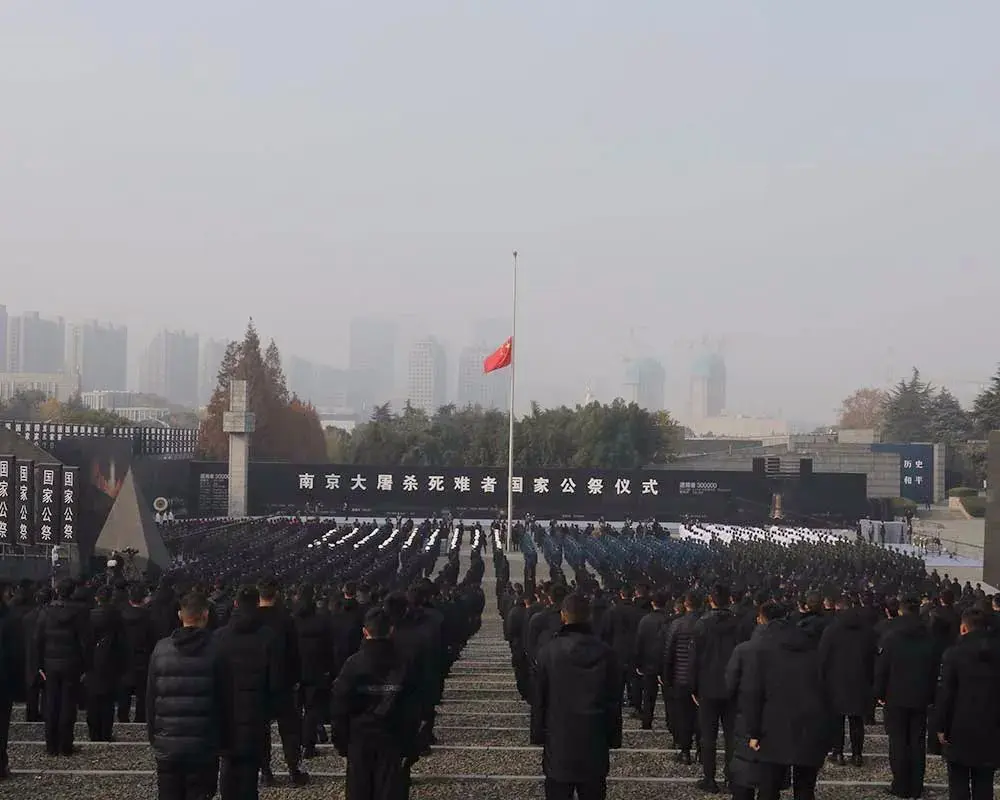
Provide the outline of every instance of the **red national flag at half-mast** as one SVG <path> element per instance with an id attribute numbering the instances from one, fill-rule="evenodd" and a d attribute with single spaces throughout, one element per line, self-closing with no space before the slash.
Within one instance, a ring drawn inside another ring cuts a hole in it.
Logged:
<path id="1" fill-rule="evenodd" d="M 510 366 L 512 362 L 512 350 L 513 340 L 511 336 L 493 353 L 484 360 L 484 375 L 500 369 Z"/>

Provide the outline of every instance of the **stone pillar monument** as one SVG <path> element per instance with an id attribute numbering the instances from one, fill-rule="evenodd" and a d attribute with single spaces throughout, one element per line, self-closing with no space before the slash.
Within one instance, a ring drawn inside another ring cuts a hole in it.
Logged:
<path id="1" fill-rule="evenodd" d="M 247 382 L 243 380 L 232 380 L 230 384 L 230 410 L 223 414 L 223 431 L 228 434 L 229 448 L 228 512 L 230 517 L 238 518 L 247 517 L 248 499 L 248 474 L 250 455 L 250 437 L 255 427 L 255 415 L 248 410 L 248 395 Z"/>

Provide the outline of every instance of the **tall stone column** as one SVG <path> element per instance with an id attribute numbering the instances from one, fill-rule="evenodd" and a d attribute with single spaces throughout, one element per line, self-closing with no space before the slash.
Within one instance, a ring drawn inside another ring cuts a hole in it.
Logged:
<path id="1" fill-rule="evenodd" d="M 232 380 L 230 384 L 230 410 L 223 414 L 223 431 L 228 434 L 229 450 L 228 512 L 230 517 L 238 518 L 247 517 L 248 501 L 248 475 L 250 455 L 250 438 L 255 428 L 255 415 L 249 411 L 247 382 L 243 380 Z"/>

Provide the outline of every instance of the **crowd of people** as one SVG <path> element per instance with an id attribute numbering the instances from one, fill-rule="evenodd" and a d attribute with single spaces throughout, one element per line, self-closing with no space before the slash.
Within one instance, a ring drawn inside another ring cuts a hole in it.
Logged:
<path id="1" fill-rule="evenodd" d="M 291 785 L 300 787 L 310 781 L 303 762 L 315 757 L 318 742 L 331 742 L 348 761 L 348 798 L 405 797 L 410 768 L 433 744 L 436 712 L 446 677 L 465 643 L 479 628 L 484 606 L 482 540 L 461 580 L 458 547 L 451 547 L 435 581 L 423 576 L 439 557 L 434 533 L 410 541 L 376 524 L 335 527 L 311 565 L 290 556 L 278 532 L 290 537 L 317 536 L 315 527 L 298 522 L 251 521 L 216 526 L 200 523 L 168 535 L 177 567 L 154 585 L 109 574 L 86 581 L 62 580 L 53 589 L 26 582 L 0 587 L 0 779 L 10 776 L 7 741 L 13 703 L 24 703 L 26 721 L 44 721 L 46 751 L 51 756 L 72 756 L 78 711 L 84 710 L 90 741 L 113 742 L 115 722 L 145 722 L 156 761 L 160 800 L 212 798 L 218 791 L 225 800 L 256 798 L 259 785 L 273 785 L 271 733 L 275 722 Z M 317 580 L 316 561 L 322 562 L 323 581 Z M 264 564 L 276 569 L 254 578 Z M 498 571 L 506 561 L 502 557 L 493 561 Z M 368 583 L 373 574 L 385 582 Z"/>
<path id="2" fill-rule="evenodd" d="M 55 757 L 73 754 L 77 715 L 83 708 L 91 741 L 112 742 L 117 722 L 145 722 L 156 762 L 160 798 L 256 798 L 259 785 L 272 785 L 272 726 L 276 728 L 291 786 L 310 781 L 304 765 L 328 741 L 347 759 L 347 796 L 353 800 L 407 797 L 412 765 L 433 746 L 436 715 L 446 677 L 466 642 L 479 630 L 485 606 L 485 553 L 492 552 L 496 604 L 504 623 L 517 689 L 531 707 L 530 742 L 542 747 L 547 798 L 605 798 L 612 750 L 621 747 L 624 714 L 652 730 L 659 710 L 681 763 L 701 766 L 698 788 L 709 794 L 727 789 L 738 800 L 774 800 L 789 787 L 797 800 L 812 799 L 821 767 L 864 763 L 866 730 L 879 708 L 889 741 L 892 796 L 922 797 L 927 753 L 940 753 L 947 762 L 951 798 L 991 799 L 1000 749 L 1000 598 L 928 571 L 912 556 L 827 533 L 792 535 L 788 530 L 684 527 L 683 535 L 529 523 L 514 534 L 525 563 L 520 582 L 512 583 L 500 527 L 443 520 L 331 523 L 290 519 L 175 523 L 164 529 L 174 567 L 155 584 L 116 573 L 44 587 L 27 582 L 0 587 L 0 779 L 10 773 L 5 747 L 13 703 L 24 703 L 26 720 L 44 722 L 46 750 Z M 542 559 L 549 569 L 546 581 L 535 576 Z M 462 576 L 460 553 L 469 551 L 469 566 Z"/>
<path id="3" fill-rule="evenodd" d="M 1000 598 L 925 570 L 917 559 L 863 542 L 817 535 L 795 543 L 780 533 L 719 541 L 661 543 L 653 569 L 644 559 L 651 542 L 592 542 L 557 528 L 534 528 L 534 539 L 549 564 L 550 580 L 536 584 L 530 576 L 507 591 L 500 604 L 519 691 L 532 706 L 531 741 L 543 747 L 548 797 L 604 798 L 611 750 L 621 746 L 623 707 L 651 730 L 658 698 L 662 693 L 664 718 L 681 763 L 701 762 L 700 790 L 717 794 L 725 783 L 735 800 L 774 800 L 789 787 L 797 800 L 812 800 L 822 765 L 863 764 L 865 727 L 881 706 L 889 747 L 893 797 L 917 798 L 923 795 L 927 751 L 944 755 L 952 800 L 991 798 L 1000 754 Z M 575 573 L 572 581 L 563 573 L 563 555 Z M 720 730 L 724 752 L 720 769 L 718 747 Z"/>

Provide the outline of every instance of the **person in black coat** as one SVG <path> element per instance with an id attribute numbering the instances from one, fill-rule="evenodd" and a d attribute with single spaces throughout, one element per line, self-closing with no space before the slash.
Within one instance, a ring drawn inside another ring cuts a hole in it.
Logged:
<path id="1" fill-rule="evenodd" d="M 334 640 L 329 616 L 318 612 L 314 591 L 311 586 L 304 586 L 295 599 L 293 619 L 298 640 L 301 668 L 299 698 L 299 706 L 302 710 L 302 740 L 304 747 L 303 754 L 305 758 L 315 758 L 319 728 L 325 720 L 329 701 L 329 692 L 333 678 Z"/>
<path id="2" fill-rule="evenodd" d="M 874 692 L 879 704 L 884 707 L 884 722 L 888 739 L 889 757 L 893 778 L 889 791 L 899 798 L 919 798 L 923 794 L 926 765 L 926 740 L 928 708 L 933 702 L 940 667 L 940 651 L 927 626 L 920 616 L 920 600 L 910 596 L 898 604 L 900 615 L 887 625 L 879 642 L 875 668 Z"/>
<path id="3" fill-rule="evenodd" d="M 230 732 L 229 745 L 225 753 L 221 773 L 221 800 L 255 800 L 258 796 L 258 775 L 265 753 L 265 742 L 270 721 L 270 710 L 276 697 L 280 694 L 280 666 L 273 632 L 262 625 L 258 608 L 259 595 L 255 586 L 245 586 L 238 591 L 233 612 L 228 617 L 227 624 L 216 632 L 214 636 L 226 688 L 224 707 L 227 716 L 226 727 Z"/>
<path id="4" fill-rule="evenodd" d="M 526 647 L 527 653 L 532 665 L 536 664 L 538 652 L 558 631 L 561 625 L 560 619 L 561 605 L 569 593 L 565 584 L 552 584 L 548 590 L 548 606 L 529 620 Z"/>
<path id="5" fill-rule="evenodd" d="M 125 660 L 124 638 L 120 611 L 113 605 L 113 588 L 105 585 L 96 592 L 97 607 L 90 612 L 90 625 L 89 648 L 85 679 L 87 722 L 90 741 L 99 742 L 112 742 L 115 698 Z"/>
<path id="6" fill-rule="evenodd" d="M 543 746 L 543 767 L 547 800 L 568 800 L 575 795 L 581 800 L 603 800 L 606 795 L 607 776 L 610 768 L 610 750 L 620 748 L 622 743 L 622 686 L 617 656 L 611 648 L 592 633 L 589 623 L 591 607 L 585 595 L 575 593 L 566 598 L 561 611 L 562 628 L 539 653 L 530 724 L 531 744 Z"/>
<path id="7" fill-rule="evenodd" d="M 21 682 L 22 668 L 18 661 L 17 643 L 15 630 L 16 622 L 7 604 L 5 587 L 0 584 L 0 781 L 10 777 L 8 757 L 8 742 L 12 709 L 16 688 Z"/>
<path id="8" fill-rule="evenodd" d="M 390 617 L 384 610 L 375 607 L 366 614 L 363 625 L 364 639 L 358 652 L 348 659 L 332 687 L 331 715 L 334 744 L 339 754 L 347 759 L 346 800 L 394 800 L 408 796 L 406 762 L 416 758 L 419 750 L 418 731 L 422 715 L 419 680 L 412 663 L 393 641 Z"/>
<path id="9" fill-rule="evenodd" d="M 961 640 L 944 654 L 938 695 L 935 703 L 934 730 L 943 748 L 943 754 L 948 766 L 949 793 L 952 800 L 992 800 L 995 771 L 1000 764 L 1000 643 L 988 631 L 986 614 L 976 608 L 965 611 L 961 618 L 960 628 Z"/>
<path id="10" fill-rule="evenodd" d="M 41 677 L 38 663 L 33 650 L 38 623 L 42 616 L 43 610 L 51 602 L 51 591 L 46 589 L 36 592 L 34 605 L 25 612 L 23 620 L 23 630 L 24 654 L 23 667 L 25 674 L 24 684 L 25 688 L 25 719 L 29 722 L 37 722 L 42 720 L 42 706 L 44 690 L 44 682 Z"/>
<path id="11" fill-rule="evenodd" d="M 661 683 L 670 702 L 669 713 L 675 745 L 678 750 L 678 761 L 683 764 L 692 764 L 691 749 L 695 732 L 696 710 L 693 699 L 694 677 L 692 670 L 693 664 L 693 643 L 695 627 L 700 616 L 701 596 L 695 592 L 688 592 L 684 598 L 684 614 L 672 621 L 666 629 L 661 674 Z"/>
<path id="12" fill-rule="evenodd" d="M 78 607 L 70 603 L 75 591 L 75 584 L 70 580 L 65 580 L 57 587 L 57 599 L 43 611 L 36 624 L 32 649 L 33 669 L 45 683 L 45 731 L 47 752 L 51 755 L 71 755 L 73 751 L 74 732 L 81 690 L 81 680 L 87 661 L 89 635 L 87 618 Z"/>
<path id="13" fill-rule="evenodd" d="M 129 723 L 133 695 L 135 698 L 135 723 L 146 723 L 146 690 L 149 660 L 158 640 L 150 611 L 145 605 L 147 593 L 144 586 L 136 584 L 129 588 L 128 605 L 121 611 L 124 645 L 124 662 L 119 689 L 117 718 L 120 723 Z"/>
<path id="14" fill-rule="evenodd" d="M 636 638 L 639 622 L 647 611 L 637 605 L 629 589 L 623 587 L 619 594 L 619 600 L 604 616 L 602 623 L 601 637 L 613 650 L 618 660 L 618 669 L 634 716 L 640 717 L 642 708 L 641 685 L 633 662 Z"/>
<path id="15" fill-rule="evenodd" d="M 733 752 L 729 767 L 730 790 L 734 800 L 754 800 L 762 775 L 757 752 L 750 749 L 745 707 L 751 696 L 748 678 L 748 665 L 765 643 L 761 640 L 768 634 L 770 622 L 761 615 L 760 609 L 768 600 L 763 599 L 753 617 L 756 623 L 751 631 L 750 638 L 736 646 L 728 663 L 725 676 L 727 689 L 734 707 L 733 736 Z M 787 788 L 787 781 L 782 783 L 782 788 Z"/>
<path id="16" fill-rule="evenodd" d="M 530 699 L 530 668 L 525 648 L 525 641 L 527 630 L 527 609 L 532 599 L 528 594 L 522 593 L 517 597 L 517 601 L 510 609 L 504 621 L 504 632 L 511 651 L 511 661 L 515 676 L 516 687 L 522 698 L 526 701 Z"/>
<path id="17" fill-rule="evenodd" d="M 849 726 L 852 765 L 859 767 L 863 764 L 864 719 L 871 709 L 874 698 L 874 665 L 876 646 L 874 630 L 861 609 L 857 608 L 849 597 L 843 596 L 836 601 L 836 615 L 822 633 L 819 646 L 821 674 L 835 717 L 835 728 L 841 734 L 834 739 L 831 760 L 841 765 L 845 765 L 843 734 L 846 720 Z"/>
<path id="18" fill-rule="evenodd" d="M 181 598 L 179 616 L 181 627 L 156 645 L 149 663 L 147 694 L 147 733 L 156 761 L 158 794 L 159 800 L 208 800 L 215 795 L 218 782 L 218 761 L 220 753 L 229 746 L 229 733 L 226 727 L 225 697 L 227 692 L 226 677 L 211 632 L 207 630 L 209 615 L 208 601 L 203 594 L 191 593 Z"/>
<path id="19" fill-rule="evenodd" d="M 293 784 L 302 786 L 308 783 L 308 775 L 301 770 L 301 724 L 295 702 L 295 692 L 300 682 L 301 664 L 298 648 L 298 637 L 290 613 L 280 604 L 280 591 L 277 582 L 272 579 L 265 579 L 258 583 L 260 617 L 262 624 L 273 632 L 280 664 L 280 681 L 282 690 L 275 699 L 272 709 L 272 719 L 277 721 L 284 756 Z M 266 751 L 261 774 L 265 785 L 274 785 L 275 781 L 271 766 L 271 727 L 267 726 Z"/>
<path id="20" fill-rule="evenodd" d="M 821 681 L 817 639 L 802 627 L 782 620 L 783 612 L 775 603 L 767 603 L 761 609 L 759 617 L 769 625 L 768 634 L 761 638 L 759 649 L 747 665 L 746 680 L 747 701 L 740 709 L 745 712 L 749 746 L 757 755 L 761 768 L 759 800 L 778 800 L 790 767 L 795 800 L 814 800 L 817 777 L 830 746 L 831 718 L 824 685 Z"/>
<path id="21" fill-rule="evenodd" d="M 652 610 L 643 617 L 637 629 L 635 651 L 633 662 L 641 679 L 642 706 L 641 725 L 644 730 L 651 730 L 659 686 L 659 676 L 663 651 L 665 630 L 670 621 L 668 614 L 670 596 L 664 592 L 655 592 L 652 598 Z"/>
<path id="22" fill-rule="evenodd" d="M 703 791 L 718 792 L 719 788 L 716 780 L 717 760 L 717 745 L 720 723 L 723 731 L 725 754 L 724 771 L 727 777 L 733 749 L 733 727 L 734 707 L 726 683 L 725 672 L 735 647 L 742 642 L 745 628 L 730 608 L 730 592 L 728 587 L 719 585 L 713 588 L 709 596 L 710 610 L 700 618 L 694 626 L 691 670 L 693 678 L 692 693 L 695 698 L 700 735 L 703 776 L 697 787 Z"/>

